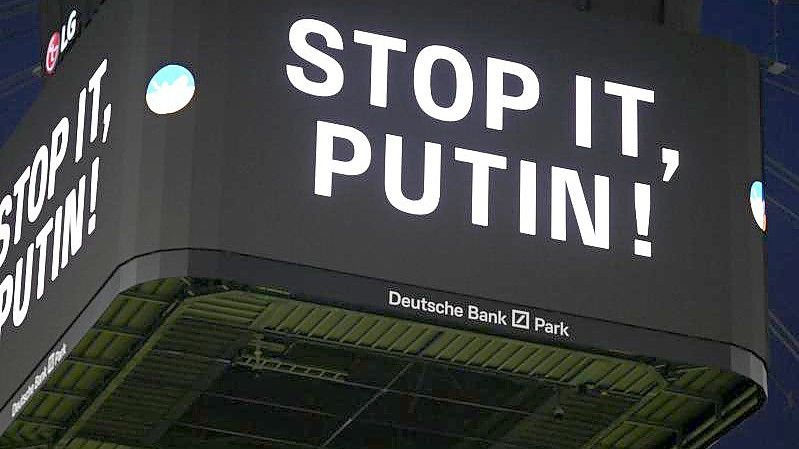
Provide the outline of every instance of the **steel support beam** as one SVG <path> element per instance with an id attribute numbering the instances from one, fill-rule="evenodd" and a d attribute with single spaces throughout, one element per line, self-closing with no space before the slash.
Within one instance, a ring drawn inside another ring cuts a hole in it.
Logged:
<path id="1" fill-rule="evenodd" d="M 85 394 L 74 390 L 61 389 L 52 387 L 43 387 L 38 391 L 41 393 L 57 396 L 79 400 L 85 400 L 89 397 Z"/>
<path id="2" fill-rule="evenodd" d="M 35 417 L 31 416 L 18 416 L 15 420 L 16 422 L 43 427 L 62 430 L 67 428 L 65 423 L 42 418 Z"/>
<path id="3" fill-rule="evenodd" d="M 146 338 L 146 334 L 142 332 L 137 330 L 124 327 L 115 326 L 98 324 L 92 327 L 91 330 L 98 332 L 107 333 L 120 336 L 132 338 L 140 340 Z"/>
<path id="4" fill-rule="evenodd" d="M 342 432 L 348 427 L 372 404 L 391 389 L 413 365 L 414 363 L 410 362 L 393 377 L 383 388 L 379 390 L 372 396 L 357 410 L 349 417 L 345 420 L 343 424 L 333 432 L 331 434 L 323 443 L 320 447 L 325 449 Z"/>
<path id="5" fill-rule="evenodd" d="M 116 373 L 101 388 L 96 396 L 81 409 L 78 416 L 69 426 L 54 445 L 54 449 L 64 449 L 77 435 L 80 430 L 100 408 L 104 403 L 124 381 L 127 376 L 144 358 L 155 346 L 166 332 L 170 324 L 180 318 L 179 307 L 172 310 L 162 321 L 154 323 L 151 328 L 156 330 L 145 340 L 141 341 L 132 349 L 127 358 L 122 364 L 122 368 L 112 367 Z M 74 360 L 71 356 L 68 360 Z"/>
<path id="6" fill-rule="evenodd" d="M 75 364 L 87 366 L 104 370 L 109 371 L 118 371 L 118 367 L 105 361 L 75 356 L 67 356 L 67 361 Z"/>
<path id="7" fill-rule="evenodd" d="M 161 298 L 153 295 L 147 295 L 139 293 L 132 294 L 132 293 L 127 292 L 125 293 L 121 293 L 116 297 L 120 298 L 150 303 L 167 306 L 173 303 L 173 300 Z"/>

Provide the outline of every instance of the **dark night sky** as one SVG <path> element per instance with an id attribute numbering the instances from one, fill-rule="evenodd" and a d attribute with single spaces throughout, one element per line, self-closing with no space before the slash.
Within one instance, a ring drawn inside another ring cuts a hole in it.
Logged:
<path id="1" fill-rule="evenodd" d="M 795 68 L 776 76 L 763 71 L 764 81 L 762 86 L 764 167 L 767 201 L 768 233 L 767 248 L 769 307 L 796 337 L 799 332 L 799 300 L 797 296 L 799 265 L 799 155 L 799 54 L 799 2 L 781 0 L 777 9 L 777 53 L 780 60 Z M 722 439 L 715 447 L 724 449 L 753 448 L 787 449 L 799 447 L 799 406 L 793 402 L 799 402 L 799 361 L 772 335 L 770 339 L 771 352 L 769 401 L 766 407 Z M 774 7 L 769 0 L 705 0 L 703 14 L 703 32 L 744 46 L 763 59 L 774 58 Z"/>
<path id="2" fill-rule="evenodd" d="M 774 16 L 776 11 L 778 36 L 776 40 L 778 59 L 793 67 L 780 76 L 763 72 L 763 142 L 765 154 L 764 166 L 768 216 L 768 285 L 770 309 L 795 335 L 799 335 L 799 204 L 799 88 L 799 0 L 780 0 L 776 9 L 769 0 L 704 0 L 702 27 L 703 32 L 744 46 L 764 60 L 774 57 Z M 37 4 L 36 0 L 0 0 L 0 134 L 0 144 L 6 140 L 42 88 L 40 79 L 31 75 L 31 70 L 39 61 Z M 756 415 L 724 437 L 715 447 L 725 449 L 751 448 L 792 449 L 799 447 L 799 406 L 793 402 L 799 402 L 799 362 L 777 338 L 771 336 L 770 397 L 767 406 Z"/>

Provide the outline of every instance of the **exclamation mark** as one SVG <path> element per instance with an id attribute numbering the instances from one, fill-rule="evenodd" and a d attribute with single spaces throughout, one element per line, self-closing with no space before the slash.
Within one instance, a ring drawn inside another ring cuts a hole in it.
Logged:
<path id="1" fill-rule="evenodd" d="M 96 227 L 96 213 L 95 215 L 96 206 L 98 181 L 99 167 L 99 157 L 96 157 L 92 163 L 91 171 L 90 194 L 90 198 L 89 211 L 91 215 L 88 220 L 88 234 L 92 234 Z"/>
<path id="2" fill-rule="evenodd" d="M 646 184 L 635 183 L 634 187 L 635 195 L 635 206 L 636 226 L 637 234 L 642 237 L 647 237 L 649 233 L 650 211 L 650 186 Z M 634 239 L 634 253 L 640 256 L 651 257 L 651 242 L 640 239 Z"/>
<path id="3" fill-rule="evenodd" d="M 103 120 L 104 126 L 102 140 L 103 143 L 106 143 L 108 135 L 111 116 L 112 105 L 109 103 L 104 110 Z"/>

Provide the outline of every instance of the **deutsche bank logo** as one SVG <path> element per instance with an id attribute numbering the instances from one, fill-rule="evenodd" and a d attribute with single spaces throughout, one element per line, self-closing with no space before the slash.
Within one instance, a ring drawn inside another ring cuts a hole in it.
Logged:
<path id="1" fill-rule="evenodd" d="M 530 330 L 530 312 L 514 309 L 512 311 L 512 319 L 511 321 L 512 327 L 526 330 Z"/>

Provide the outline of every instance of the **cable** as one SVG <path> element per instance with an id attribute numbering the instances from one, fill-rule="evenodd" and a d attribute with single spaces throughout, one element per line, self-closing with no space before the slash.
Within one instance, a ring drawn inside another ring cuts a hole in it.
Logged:
<path id="1" fill-rule="evenodd" d="M 796 352 L 799 352 L 799 341 L 790 331 L 780 318 L 775 314 L 773 310 L 769 309 L 769 319 L 776 324 L 779 329 L 783 332 L 783 334 L 791 344 Z"/>
<path id="2" fill-rule="evenodd" d="M 6 9 L 10 9 L 26 3 L 34 3 L 37 1 L 35 0 L 8 0 L 0 4 L 0 10 Z"/>
<path id="3" fill-rule="evenodd" d="M 38 26 L 26 28 L 19 30 L 7 31 L 0 35 L 0 42 L 14 38 L 21 35 L 27 34 L 33 31 L 38 31 Z"/>
<path id="4" fill-rule="evenodd" d="M 767 195 L 766 200 L 771 204 L 778 207 L 780 209 L 796 222 L 797 227 L 799 227 L 799 214 L 795 213 L 789 208 L 773 198 L 773 197 Z"/>
<path id="5" fill-rule="evenodd" d="M 768 324 L 768 328 L 772 336 L 776 337 L 791 354 L 798 363 L 799 361 L 799 352 L 790 345 L 785 339 L 785 337 L 780 334 L 771 323 Z"/>
<path id="6" fill-rule="evenodd" d="M 0 98 L 4 98 L 15 93 L 20 90 L 29 86 L 35 82 L 37 78 L 32 77 L 28 79 L 21 82 L 7 90 L 0 92 Z"/>
<path id="7" fill-rule="evenodd" d="M 797 192 L 799 192 L 799 177 L 781 163 L 767 155 L 764 155 L 764 169 L 772 174 Z"/>
<path id="8" fill-rule="evenodd" d="M 24 0 L 10 5 L 0 7 L 0 20 L 7 19 L 23 14 L 35 11 L 36 9 L 36 2 L 33 0 Z"/>
<path id="9" fill-rule="evenodd" d="M 794 191 L 799 192 L 799 177 L 777 160 L 767 155 L 764 155 L 764 169 L 772 174 L 777 178 L 793 189 Z M 799 224 L 799 215 L 790 208 L 772 197 L 767 195 L 766 200 L 771 204 L 776 206 Z"/>
<path id="10" fill-rule="evenodd" d="M 780 73 L 773 73 L 768 70 L 768 66 L 764 66 L 762 70 L 766 72 L 766 76 L 764 76 L 764 79 L 771 77 L 777 78 L 781 81 L 789 80 L 790 82 L 786 84 L 790 86 L 793 84 L 799 85 L 799 76 L 796 71 L 787 66 L 784 71 Z"/>
<path id="11" fill-rule="evenodd" d="M 40 65 L 37 63 L 28 66 L 8 76 L 0 81 L 0 91 L 7 89 L 18 83 L 25 81 L 29 78 L 33 77 L 33 71 Z"/>
<path id="12" fill-rule="evenodd" d="M 779 88 L 795 95 L 799 95 L 799 89 L 793 88 L 780 83 L 770 79 L 771 78 L 764 78 L 763 80 L 765 84 L 766 83 Z"/>
<path id="13" fill-rule="evenodd" d="M 772 11 L 772 16 L 773 20 L 772 25 L 772 41 L 771 41 L 773 49 L 773 61 L 779 61 L 778 42 L 779 37 L 778 22 L 778 8 L 779 0 L 772 0 L 771 2 L 773 6 Z"/>
<path id="14" fill-rule="evenodd" d="M 778 388 L 783 395 L 789 408 L 793 408 L 795 405 L 795 400 L 794 396 L 793 391 L 788 389 L 780 382 L 778 380 L 774 374 L 767 372 L 767 374 L 771 381 L 770 385 L 772 384 Z"/>

